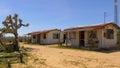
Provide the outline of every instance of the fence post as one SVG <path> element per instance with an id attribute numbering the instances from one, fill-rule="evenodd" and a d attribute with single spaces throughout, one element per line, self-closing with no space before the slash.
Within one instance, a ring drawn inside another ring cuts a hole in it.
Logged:
<path id="1" fill-rule="evenodd" d="M 11 65 L 10 60 L 7 60 L 7 68 L 11 68 Z"/>
<path id="2" fill-rule="evenodd" d="M 19 53 L 20 62 L 23 63 L 23 56 L 21 50 Z"/>

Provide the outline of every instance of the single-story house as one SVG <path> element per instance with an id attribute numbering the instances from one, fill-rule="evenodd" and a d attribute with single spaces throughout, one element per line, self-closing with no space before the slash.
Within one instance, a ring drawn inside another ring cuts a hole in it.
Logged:
<path id="1" fill-rule="evenodd" d="M 62 39 L 63 34 L 62 34 L 61 30 L 57 29 L 50 29 L 52 30 L 47 30 L 39 31 L 28 33 L 29 36 L 30 34 L 31 39 L 31 43 L 42 44 L 53 44 L 62 42 L 63 38 Z"/>
<path id="2" fill-rule="evenodd" d="M 64 33 L 65 39 L 66 40 L 65 43 L 68 44 L 73 47 L 84 47 L 95 46 L 99 48 L 107 48 L 116 46 L 117 42 L 117 30 L 119 27 L 119 26 L 112 22 L 108 23 L 94 25 L 86 26 L 79 27 L 75 27 L 64 29 Z"/>

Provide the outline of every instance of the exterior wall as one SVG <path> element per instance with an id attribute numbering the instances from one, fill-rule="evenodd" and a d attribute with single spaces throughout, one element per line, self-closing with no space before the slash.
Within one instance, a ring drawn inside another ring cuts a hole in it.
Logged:
<path id="1" fill-rule="evenodd" d="M 85 31 L 85 40 L 84 38 L 85 43 L 85 47 L 89 46 L 88 45 L 88 31 Z"/>
<path id="2" fill-rule="evenodd" d="M 42 33 L 40 38 L 41 40 L 40 39 L 40 44 L 47 44 L 47 40 L 48 34 L 46 32 L 46 39 L 43 38 L 44 34 Z"/>
<path id="3" fill-rule="evenodd" d="M 106 25 L 105 29 L 100 29 L 97 30 L 97 38 L 99 43 L 97 44 L 98 48 L 105 48 L 114 47 L 116 45 L 117 41 L 117 34 L 116 29 L 117 31 L 116 27 L 112 26 L 113 25 L 108 25 L 107 27 Z M 104 37 L 104 32 L 105 30 L 106 28 L 113 29 L 114 29 L 114 39 L 108 39 Z M 85 46 L 90 46 L 87 44 L 88 40 L 88 31 L 85 31 Z"/>
<path id="4" fill-rule="evenodd" d="M 105 48 L 114 47 L 117 43 L 117 28 L 116 27 L 112 25 L 109 25 L 107 26 L 103 29 L 97 29 L 97 31 L 96 29 L 97 33 L 96 37 L 97 35 L 98 44 L 95 44 L 99 47 L 97 48 Z M 76 38 L 75 39 L 71 39 L 70 40 L 69 35 L 72 31 L 71 32 L 67 32 L 68 34 L 67 33 L 68 37 L 67 35 L 68 39 L 68 42 L 67 43 L 71 45 L 73 47 L 79 47 L 80 43 L 79 44 L 80 40 L 79 42 L 80 35 L 79 37 L 79 31 L 73 31 L 76 32 Z M 104 33 L 105 29 L 109 28 L 107 29 L 113 29 L 114 31 L 114 38 L 112 39 L 108 39 L 104 37 Z M 89 46 L 88 43 L 88 30 L 84 32 L 84 36 L 85 36 L 84 40 L 85 44 L 85 47 Z"/>
<path id="5" fill-rule="evenodd" d="M 31 35 L 31 43 L 34 43 L 32 44 L 37 43 L 37 36 L 35 35 Z M 35 36 L 35 38 L 32 37 Z"/>
<path id="6" fill-rule="evenodd" d="M 80 41 L 79 41 L 80 35 L 79 35 L 79 31 L 76 31 L 76 38 L 75 39 L 70 39 L 70 41 L 68 43 L 71 44 L 72 47 L 79 47 L 80 44 Z M 102 37 L 101 29 L 97 30 L 97 37 L 99 42 L 97 45 L 98 45 L 98 47 L 101 45 L 101 37 Z M 88 31 L 86 31 L 84 32 L 84 36 L 86 36 L 84 38 L 85 47 L 90 46 L 88 45 Z M 68 39 L 69 39 L 69 34 L 68 34 Z M 70 32 L 69 32 L 70 33 Z"/>
<path id="7" fill-rule="evenodd" d="M 95 45 L 99 47 L 100 46 L 102 42 L 101 43 L 102 39 L 101 41 L 102 37 L 101 39 L 102 35 L 102 32 L 101 34 L 102 30 L 100 29 L 95 30 L 97 31 L 96 35 L 98 42 L 99 43 Z M 88 35 L 88 31 L 85 31 L 85 37 L 84 42 L 85 40 L 85 45 L 86 47 L 91 45 L 88 44 L 88 38 L 89 40 Z"/>
<path id="8" fill-rule="evenodd" d="M 106 29 L 113 29 L 114 31 L 114 38 L 112 39 L 108 39 L 104 37 L 104 29 L 102 29 L 102 43 L 101 47 L 104 48 L 112 47 L 116 46 L 117 42 L 117 27 L 116 29 L 113 25 L 109 25 L 104 28 Z"/>
<path id="9" fill-rule="evenodd" d="M 101 48 L 102 46 L 103 41 L 102 40 L 103 37 L 102 36 L 103 32 L 102 29 L 98 29 L 100 30 L 97 30 L 97 36 L 99 44 L 98 42 L 98 48 Z"/>
<path id="10" fill-rule="evenodd" d="M 70 39 L 71 45 L 73 47 L 79 47 L 79 31 L 75 32 L 76 35 L 74 36 L 76 36 L 75 39 Z"/>
<path id="11" fill-rule="evenodd" d="M 110 24 L 111 25 L 104 26 L 106 27 L 103 29 L 97 29 L 97 37 L 99 44 L 98 42 L 98 47 L 101 48 L 106 48 L 115 46 L 117 42 L 117 28 L 114 26 Z M 52 44 L 59 43 L 59 39 L 53 39 L 53 33 L 60 33 L 60 42 L 63 42 L 63 32 L 57 31 L 58 30 L 54 31 L 53 31 L 46 33 L 46 39 L 43 39 L 43 33 L 39 35 L 41 36 L 39 37 L 40 39 L 40 44 Z M 80 40 L 79 42 L 80 35 L 79 37 L 79 31 L 74 31 L 72 32 L 75 32 L 76 36 L 75 34 L 76 37 L 72 39 L 69 38 L 69 35 L 72 31 L 65 32 L 67 33 L 67 42 L 68 46 L 69 44 L 73 47 L 79 47 L 80 43 L 79 44 Z M 108 39 L 104 37 L 104 35 L 105 29 L 113 29 L 114 31 L 114 38 L 112 39 Z M 89 46 L 88 43 L 88 31 L 90 30 L 86 30 L 85 29 L 84 34 L 85 38 L 84 36 L 85 47 Z M 31 37 L 32 37 L 31 42 L 33 43 L 37 43 L 38 42 L 37 40 L 38 38 L 36 34 L 35 36 L 37 37 L 33 38 L 33 34 Z"/>
<path id="12" fill-rule="evenodd" d="M 66 45 L 68 46 L 75 47 L 79 47 L 79 32 L 73 31 L 69 32 L 65 32 L 64 35 L 65 33 L 67 38 L 65 40 Z M 70 34 L 71 32 L 75 32 L 75 38 L 70 38 Z"/>
<path id="13" fill-rule="evenodd" d="M 54 33 L 58 33 L 59 34 L 60 32 L 60 42 L 63 42 L 63 33 L 59 31 L 52 31 L 48 33 L 47 32 L 46 36 L 47 34 L 46 39 L 43 39 L 42 35 L 43 37 L 43 35 L 42 33 L 41 40 L 41 44 L 52 44 L 59 43 L 59 39 L 53 39 L 53 35 Z"/>
<path id="14" fill-rule="evenodd" d="M 64 32 L 64 33 L 66 36 L 67 37 L 63 40 L 65 40 L 65 43 L 68 47 L 70 45 L 71 47 L 71 42 L 69 36 L 69 32 Z"/>
<path id="15" fill-rule="evenodd" d="M 107 26 L 103 29 L 98 29 L 97 32 L 97 36 L 99 43 L 98 44 L 98 48 L 105 48 L 114 47 L 116 45 L 117 41 L 117 31 L 116 27 L 113 26 L 113 25 L 109 25 Z M 113 29 L 114 31 L 114 39 L 108 39 L 104 37 L 104 35 L 105 29 L 109 28 L 107 29 Z M 90 46 L 87 44 L 88 40 L 88 31 L 85 31 L 85 39 L 86 43 L 85 41 L 85 46 Z"/>

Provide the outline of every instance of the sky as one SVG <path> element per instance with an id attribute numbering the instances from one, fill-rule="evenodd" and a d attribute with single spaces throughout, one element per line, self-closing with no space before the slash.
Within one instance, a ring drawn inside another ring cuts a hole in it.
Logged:
<path id="1" fill-rule="evenodd" d="M 30 24 L 29 27 L 24 27 L 19 29 L 19 35 L 21 35 L 26 34 L 30 32 L 42 30 L 55 29 L 62 29 L 62 30 L 66 28 L 78 26 L 84 26 L 88 25 L 104 23 L 104 12 L 106 12 L 106 22 L 113 22 L 114 20 L 114 0 L 0 0 L 0 27 L 2 27 L 2 21 L 4 21 L 7 15 L 8 16 L 10 14 L 13 16 L 16 12 L 19 16 L 19 18 L 21 18 L 25 24 L 28 23 Z M 118 11 L 120 11 L 120 7 L 118 7 Z M 119 2 L 118 6 L 120 4 L 120 0 L 118 0 Z M 120 12 L 119 15 L 120 17 Z M 119 24 L 120 26 L 120 23 Z"/>

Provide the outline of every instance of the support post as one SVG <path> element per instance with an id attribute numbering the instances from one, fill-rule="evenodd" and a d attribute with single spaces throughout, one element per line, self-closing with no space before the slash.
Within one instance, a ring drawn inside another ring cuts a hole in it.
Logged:
<path id="1" fill-rule="evenodd" d="M 11 65 L 10 60 L 7 60 L 7 67 L 5 68 L 11 68 Z"/>

